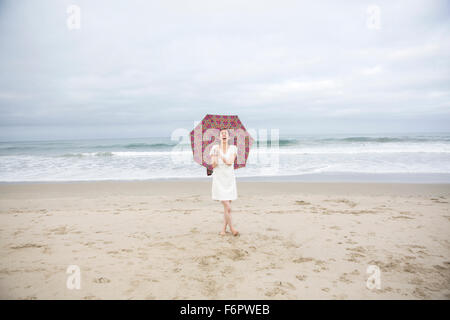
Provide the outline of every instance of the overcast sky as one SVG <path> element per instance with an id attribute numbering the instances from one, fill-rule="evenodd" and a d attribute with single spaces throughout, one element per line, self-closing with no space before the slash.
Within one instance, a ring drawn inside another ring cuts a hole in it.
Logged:
<path id="1" fill-rule="evenodd" d="M 111 0 L 63 1 L 10 1 L 0 0 L 0 140 L 168 136 L 177 128 L 189 129 L 206 114 L 238 114 L 248 129 L 279 129 L 281 134 L 422 132 L 449 131 L 450 115 L 450 1 L 313 1 L 213 1 L 149 1 Z M 81 9 L 80 29 L 69 29 L 66 21 L 74 16 L 66 10 L 73 3 Z M 376 7 L 380 13 L 377 21 Z"/>

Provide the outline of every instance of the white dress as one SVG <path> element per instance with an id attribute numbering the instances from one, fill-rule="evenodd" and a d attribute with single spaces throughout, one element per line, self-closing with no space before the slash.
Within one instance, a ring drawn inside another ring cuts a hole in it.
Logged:
<path id="1" fill-rule="evenodd" d="M 237 195 L 236 180 L 234 170 L 234 165 L 226 165 L 220 157 L 218 157 L 218 165 L 213 169 L 212 178 L 212 200 L 233 200 L 237 199 Z M 218 145 L 214 145 L 210 151 L 210 155 L 212 155 L 215 149 L 219 148 L 219 152 L 224 155 L 226 159 L 231 159 L 232 155 L 235 154 L 237 155 L 237 147 L 234 145 L 229 145 L 227 152 L 225 155 Z"/>

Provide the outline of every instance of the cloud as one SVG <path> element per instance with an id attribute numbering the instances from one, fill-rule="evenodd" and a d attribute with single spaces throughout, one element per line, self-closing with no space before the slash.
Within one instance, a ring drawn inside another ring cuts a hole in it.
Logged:
<path id="1" fill-rule="evenodd" d="M 425 45 L 403 48 L 394 50 L 389 54 L 389 58 L 394 59 L 407 59 L 422 58 L 426 57 L 427 58 L 431 58 L 439 52 L 440 46 L 437 44 L 425 44 Z"/>
<path id="2" fill-rule="evenodd" d="M 299 119 L 309 119 L 310 127 L 318 131 L 347 129 L 349 120 L 363 123 L 392 117 L 407 124 L 412 115 L 430 130 L 447 129 L 442 120 L 450 118 L 448 99 L 450 92 L 450 33 L 449 4 L 445 1 L 378 1 L 381 17 L 381 30 L 367 29 L 367 9 L 372 3 L 362 1 L 306 3 L 295 1 L 127 1 L 76 1 L 81 9 L 81 30 L 67 30 L 67 7 L 72 1 L 45 0 L 41 1 L 2 1 L 0 11 L 0 113 L 0 137 L 11 137 L 19 132 L 35 136 L 39 127 L 97 127 L 99 135 L 121 134 L 112 128 L 128 125 L 140 128 L 139 135 L 167 135 L 179 125 L 190 125 L 207 113 L 236 113 L 254 125 L 281 126 L 295 131 Z M 385 130 L 385 120 L 380 120 L 379 129 Z M 333 119 L 325 125 L 321 118 Z M 21 130 L 1 130 L 15 126 Z"/>
<path id="3" fill-rule="evenodd" d="M 378 65 L 378 66 L 364 68 L 361 70 L 361 74 L 369 76 L 379 74 L 383 71 L 382 67 Z"/>

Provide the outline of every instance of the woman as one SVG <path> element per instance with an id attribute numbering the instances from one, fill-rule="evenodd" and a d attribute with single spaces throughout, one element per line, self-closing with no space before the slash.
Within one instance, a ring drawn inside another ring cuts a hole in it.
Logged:
<path id="1" fill-rule="evenodd" d="M 229 134 L 227 129 L 222 129 L 219 134 L 220 143 L 212 147 L 210 153 L 212 161 L 213 170 L 212 177 L 212 199 L 221 201 L 224 207 L 224 224 L 223 229 L 220 233 L 221 236 L 226 234 L 227 225 L 229 226 L 230 230 L 234 236 L 239 235 L 239 232 L 233 228 L 231 216 L 231 201 L 237 199 L 236 181 L 234 171 L 234 162 L 237 155 L 237 149 L 235 145 L 228 145 Z"/>

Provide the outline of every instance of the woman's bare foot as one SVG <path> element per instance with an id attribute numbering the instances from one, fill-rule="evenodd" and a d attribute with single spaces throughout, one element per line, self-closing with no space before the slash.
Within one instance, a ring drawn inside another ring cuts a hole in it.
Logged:
<path id="1" fill-rule="evenodd" d="M 219 234 L 222 236 L 226 235 L 226 231 L 221 231 Z"/>
<path id="2" fill-rule="evenodd" d="M 232 232 L 233 236 L 238 236 L 239 234 L 240 233 L 236 230 L 233 230 Z"/>

